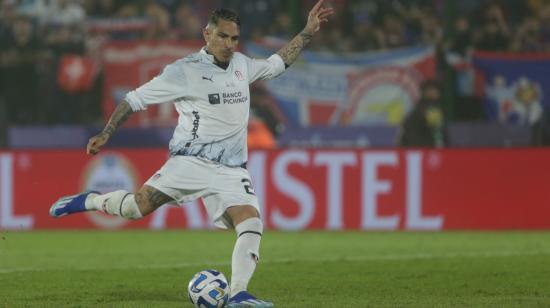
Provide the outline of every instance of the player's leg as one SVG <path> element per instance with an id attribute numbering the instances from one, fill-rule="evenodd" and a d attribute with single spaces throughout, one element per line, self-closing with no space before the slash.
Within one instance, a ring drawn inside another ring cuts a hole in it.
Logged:
<path id="1" fill-rule="evenodd" d="M 263 231 L 263 224 L 256 209 L 252 206 L 247 205 L 245 206 L 235 206 L 227 209 L 226 212 L 227 217 L 234 227 L 237 237 L 232 257 L 232 269 L 231 290 L 233 296 L 241 291 L 246 291 L 249 282 L 255 270 L 257 262 L 259 261 L 259 253 L 260 243 Z"/>
<path id="2" fill-rule="evenodd" d="M 234 206 L 227 209 L 223 217 L 233 225 L 236 232 L 237 238 L 233 252 L 232 259 L 231 298 L 228 307 L 274 307 L 271 302 L 260 300 L 256 298 L 247 292 L 248 284 L 252 277 L 259 261 L 259 255 L 260 243 L 263 232 L 263 225 L 256 207 L 250 205 Z"/>
<path id="3" fill-rule="evenodd" d="M 263 224 L 260 216 L 258 200 L 251 186 L 250 177 L 246 169 L 238 168 L 220 168 L 216 173 L 215 179 L 211 185 L 208 193 L 202 199 L 210 217 L 216 226 L 234 229 L 237 236 L 232 256 L 231 297 L 242 291 L 246 291 L 249 283 L 255 271 L 260 255 L 259 251 L 263 230 Z"/>
<path id="4" fill-rule="evenodd" d="M 58 217 L 70 214 L 87 211 L 101 211 L 113 215 L 121 216 L 130 219 L 138 219 L 149 214 L 162 205 L 174 200 L 181 201 L 187 201 L 200 196 L 201 191 L 211 180 L 209 176 L 205 176 L 204 166 L 196 158 L 177 156 L 169 159 L 144 185 L 136 194 L 121 190 L 102 195 L 96 192 L 87 192 L 77 195 L 64 197 L 58 200 L 50 209 L 50 216 Z"/>
<path id="5" fill-rule="evenodd" d="M 87 207 L 92 210 L 101 211 L 107 214 L 124 217 L 130 219 L 139 219 L 151 213 L 161 206 L 169 202 L 174 201 L 172 198 L 153 187 L 145 185 L 135 194 L 124 191 L 118 191 L 103 195 L 98 195 L 89 197 L 86 203 Z"/>
<path id="6" fill-rule="evenodd" d="M 258 199 L 251 184 L 250 176 L 247 170 L 243 168 L 220 167 L 215 169 L 216 175 L 209 187 L 209 191 L 203 199 L 210 217 L 216 225 L 229 227 L 235 229 L 237 237 L 233 251 L 232 258 L 231 291 L 231 297 L 228 307 L 273 307 L 272 303 L 265 301 L 259 300 L 247 292 L 248 285 L 255 271 L 260 255 L 260 242 L 262 238 L 263 226 Z"/>
<path id="7" fill-rule="evenodd" d="M 164 204 L 174 200 L 167 195 L 151 186 L 145 185 L 136 193 L 131 193 L 124 190 L 120 190 L 104 194 L 100 194 L 96 192 L 87 192 L 77 195 L 64 197 L 58 200 L 50 209 L 50 215 L 54 217 L 59 217 L 75 213 L 87 211 L 100 211 L 110 215 L 119 216 L 129 219 L 139 219 L 151 213 Z"/>

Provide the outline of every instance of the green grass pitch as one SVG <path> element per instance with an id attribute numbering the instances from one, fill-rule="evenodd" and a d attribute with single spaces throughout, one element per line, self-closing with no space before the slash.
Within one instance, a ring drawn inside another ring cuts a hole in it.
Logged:
<path id="1" fill-rule="evenodd" d="M 273 300 L 276 307 L 550 307 L 550 232 L 504 232 L 498 233 L 452 232 L 430 233 L 320 232 L 301 232 L 291 233 L 268 231 L 263 238 L 260 263 L 250 286 L 250 291 L 262 298 Z M 58 232 L 16 232 L 0 231 L 0 307 L 191 307 L 186 294 L 187 283 L 196 271 L 214 267 L 230 276 L 230 258 L 235 237 L 231 232 L 209 231 L 141 231 L 109 232 L 84 231 Z"/>

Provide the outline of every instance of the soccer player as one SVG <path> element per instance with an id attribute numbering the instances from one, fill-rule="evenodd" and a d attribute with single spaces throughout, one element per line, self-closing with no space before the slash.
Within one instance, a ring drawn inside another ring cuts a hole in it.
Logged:
<path id="1" fill-rule="evenodd" d="M 284 72 L 295 60 L 321 26 L 334 11 L 324 6 L 321 0 L 310 10 L 305 28 L 279 51 L 267 59 L 252 59 L 236 51 L 239 40 L 240 20 L 236 13 L 226 9 L 216 10 L 211 15 L 207 26 L 202 32 L 207 45 L 197 52 L 166 66 L 160 75 L 128 94 L 115 110 L 103 131 L 89 140 L 86 153 L 96 155 L 114 133 L 132 113 L 146 109 L 151 104 L 173 103 L 179 114 L 179 120 L 169 147 L 171 155 L 164 165 L 135 193 L 120 190 L 104 194 L 92 191 L 62 198 L 52 205 L 49 215 L 56 217 L 87 211 L 98 211 L 130 219 L 140 219 L 151 213 L 164 204 L 175 201 L 181 204 L 201 197 L 214 224 L 222 228 L 232 228 L 237 232 L 237 238 L 232 257 L 231 295 L 228 307 L 272 307 L 273 303 L 258 299 L 247 292 L 248 283 L 254 273 L 259 257 L 259 249 L 263 226 L 257 198 L 251 185 L 250 176 L 246 169 L 247 155 L 247 127 L 250 103 L 249 84 L 255 81 L 275 78 Z"/>

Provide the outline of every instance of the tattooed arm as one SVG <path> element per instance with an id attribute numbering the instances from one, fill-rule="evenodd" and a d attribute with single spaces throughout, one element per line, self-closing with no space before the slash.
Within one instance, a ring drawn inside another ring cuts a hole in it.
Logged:
<path id="1" fill-rule="evenodd" d="M 307 33 L 305 30 L 300 33 L 280 50 L 276 53 L 282 58 L 284 62 L 286 67 L 288 67 L 294 63 L 300 53 L 307 44 L 312 40 L 313 34 Z"/>
<path id="2" fill-rule="evenodd" d="M 102 132 L 95 136 L 90 139 L 87 146 L 87 153 L 93 155 L 97 154 L 100 150 L 107 142 L 114 133 L 118 127 L 120 127 L 128 118 L 133 112 L 132 108 L 130 106 L 127 101 L 122 101 L 117 107 L 111 116 L 109 121 L 105 127 Z"/>
<path id="3" fill-rule="evenodd" d="M 322 5 L 324 0 L 320 0 L 312 9 L 309 14 L 307 23 L 304 29 L 298 35 L 282 48 L 277 53 L 283 60 L 287 67 L 294 63 L 300 53 L 303 49 L 311 40 L 314 34 L 320 30 L 321 23 L 328 21 L 328 17 L 333 14 L 333 8 L 323 8 Z"/>

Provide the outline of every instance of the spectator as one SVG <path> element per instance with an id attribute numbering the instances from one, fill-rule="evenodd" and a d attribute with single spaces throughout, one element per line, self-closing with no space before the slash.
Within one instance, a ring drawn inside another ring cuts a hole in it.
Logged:
<path id="1" fill-rule="evenodd" d="M 146 28 L 143 39 L 161 40 L 170 38 L 170 15 L 168 11 L 162 6 L 158 4 L 151 0 L 146 6 L 144 12 L 146 17 L 150 18 L 152 22 L 150 26 Z"/>
<path id="2" fill-rule="evenodd" d="M 470 22 L 466 16 L 459 16 L 455 21 L 453 30 L 454 34 L 452 38 L 446 43 L 446 47 L 450 52 L 455 53 L 459 56 L 463 58 L 467 56 L 473 47 L 474 44 L 473 35 Z"/>
<path id="3" fill-rule="evenodd" d="M 48 78 L 43 81 L 53 96 L 48 99 L 41 100 L 43 104 L 47 104 L 43 108 L 47 110 L 64 110 L 64 112 L 54 113 L 49 113 L 49 118 L 45 120 L 50 123 L 54 123 L 58 124 L 65 123 L 80 123 L 80 116 L 78 99 L 74 95 L 65 91 L 58 83 L 58 75 L 63 68 L 63 64 L 62 59 L 67 55 L 83 55 L 86 53 L 85 36 L 84 30 L 78 25 L 57 25 L 50 27 L 45 39 L 46 45 L 50 52 L 50 62 L 46 68 L 46 74 Z"/>
<path id="4" fill-rule="evenodd" d="M 508 50 L 510 43 L 510 28 L 504 16 L 503 8 L 496 4 L 489 4 L 483 12 L 482 22 L 479 23 L 480 27 L 475 34 L 475 46 L 477 49 L 489 51 L 497 51 Z"/>
<path id="5" fill-rule="evenodd" d="M 388 48 L 398 48 L 407 45 L 407 41 L 405 33 L 405 26 L 402 20 L 397 17 L 396 15 L 392 14 L 388 14 L 384 16 L 382 28 L 387 45 Z"/>
<path id="6" fill-rule="evenodd" d="M 272 149 L 276 148 L 276 143 L 274 135 L 270 131 L 264 122 L 253 113 L 250 113 L 250 116 L 248 126 L 248 137 L 247 142 L 249 149 Z"/>
<path id="7" fill-rule="evenodd" d="M 385 38 L 383 32 L 379 30 L 379 28 L 373 25 L 365 23 L 366 24 L 357 24 L 354 26 L 353 33 L 352 37 L 354 38 L 351 42 L 352 46 L 350 47 L 355 51 L 361 51 L 359 52 L 385 49 L 386 47 Z"/>
<path id="8" fill-rule="evenodd" d="M 175 39 L 184 40 L 194 40 L 201 39 L 201 31 L 204 26 L 201 21 L 197 15 L 194 11 L 192 5 L 187 3 L 183 3 L 177 7 L 175 14 Z"/>
<path id="9" fill-rule="evenodd" d="M 547 6 L 542 7 L 538 15 L 538 21 L 539 19 L 541 30 L 540 28 L 542 38 L 544 42 L 544 50 L 546 51 L 550 51 L 550 5 L 545 5 Z"/>
<path id="10" fill-rule="evenodd" d="M 289 33 L 292 33 L 291 28 L 292 24 L 291 23 L 291 19 L 287 11 L 282 10 L 275 13 L 274 19 L 269 30 L 269 35 L 283 40 L 289 39 L 288 38 Z"/>
<path id="11" fill-rule="evenodd" d="M 284 124 L 283 117 L 278 109 L 276 104 L 273 100 L 269 93 L 263 88 L 259 86 L 252 86 L 251 89 L 251 107 L 250 105 L 251 113 L 256 119 L 264 123 L 266 127 L 272 135 L 276 137 L 282 133 L 284 129 Z"/>
<path id="12" fill-rule="evenodd" d="M 423 12 L 421 23 L 421 34 L 418 40 L 420 42 L 427 45 L 432 45 L 436 46 L 442 41 L 443 35 L 443 28 L 439 20 L 436 16 L 431 10 L 425 9 Z"/>
<path id="13" fill-rule="evenodd" d="M 19 16 L 15 20 L 12 26 L 3 38 L 0 44 L 1 85 L 3 98 L 7 107 L 8 122 L 13 123 L 28 124 L 36 121 L 36 109 L 37 96 L 36 98 L 38 80 L 36 72 L 36 63 L 40 60 L 41 54 L 41 46 L 35 34 L 35 29 L 30 19 L 24 16 Z"/>
<path id="14" fill-rule="evenodd" d="M 448 145 L 448 137 L 446 129 L 446 122 L 441 104 L 441 93 L 439 85 L 435 81 L 427 80 L 421 86 L 421 97 L 412 110 L 405 119 L 402 125 L 400 134 L 399 145 L 405 147 L 435 147 L 440 148 Z"/>
<path id="15" fill-rule="evenodd" d="M 53 2 L 53 5 L 51 6 L 49 22 L 54 24 L 73 25 L 81 25 L 85 21 L 86 15 L 85 11 L 79 1 L 75 0 L 58 0 Z"/>
<path id="16" fill-rule="evenodd" d="M 540 23 L 538 19 L 534 17 L 528 17 L 520 26 L 514 35 L 514 39 L 512 43 L 511 50 L 517 52 L 543 52 L 546 47 L 545 41 L 543 36 Z"/>
<path id="17" fill-rule="evenodd" d="M 117 11 L 119 5 L 117 5 L 116 0 L 84 0 L 84 6 L 88 16 L 92 16 L 98 18 L 106 18 L 113 17 Z"/>

